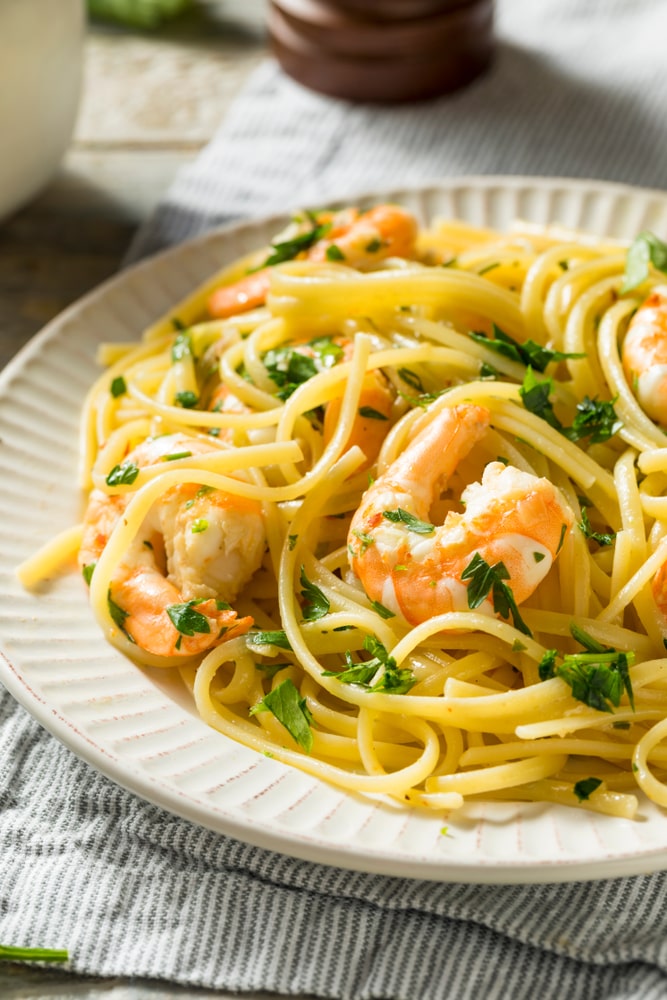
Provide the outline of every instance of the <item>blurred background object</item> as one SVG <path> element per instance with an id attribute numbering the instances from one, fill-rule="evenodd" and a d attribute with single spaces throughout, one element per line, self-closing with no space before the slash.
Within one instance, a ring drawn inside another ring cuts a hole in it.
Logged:
<path id="1" fill-rule="evenodd" d="M 88 9 L 92 17 L 115 22 L 137 28 L 155 28 L 165 21 L 182 13 L 191 6 L 193 0 L 87 0 Z"/>
<path id="2" fill-rule="evenodd" d="M 434 97 L 461 88 L 473 80 L 489 66 L 493 50 L 493 0 L 359 0 L 271 0 L 268 21 L 273 50 L 284 70 L 300 83 L 329 95 L 355 101 L 372 101 L 386 104 Z"/>
<path id="3" fill-rule="evenodd" d="M 0 219 L 33 197 L 47 182 L 57 167 L 70 141 L 79 100 L 84 29 L 84 0 L 58 0 L 56 17 L 52 0 L 1 0 L 0 5 L 0 131 L 4 155 L 0 158 Z"/>

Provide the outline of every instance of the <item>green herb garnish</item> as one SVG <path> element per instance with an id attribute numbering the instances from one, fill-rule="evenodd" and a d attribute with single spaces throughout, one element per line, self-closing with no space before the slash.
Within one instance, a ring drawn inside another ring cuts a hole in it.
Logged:
<path id="1" fill-rule="evenodd" d="M 201 602 L 197 600 L 192 600 L 185 603 L 168 605 L 165 610 L 173 625 L 182 635 L 191 636 L 198 634 L 209 634 L 211 630 L 209 620 L 200 612 L 196 611 L 193 605 Z"/>
<path id="2" fill-rule="evenodd" d="M 327 247 L 325 254 L 327 260 L 337 262 L 345 261 L 345 255 L 336 244 L 332 244 Z"/>
<path id="3" fill-rule="evenodd" d="M 471 331 L 470 335 L 473 340 L 498 354 L 528 366 L 542 374 L 550 362 L 575 358 L 582 358 L 587 355 L 580 353 L 566 353 L 546 348 L 530 339 L 523 342 L 519 342 L 499 328 L 496 324 L 493 324 L 493 337 L 488 337 L 485 333 Z"/>
<path id="4" fill-rule="evenodd" d="M 642 284 L 648 277 L 651 263 L 657 270 L 667 273 L 667 245 L 650 231 L 642 231 L 631 245 L 627 253 L 624 281 L 620 291 L 622 295 Z"/>
<path id="5" fill-rule="evenodd" d="M 302 586 L 301 595 L 304 601 L 303 608 L 303 616 L 304 620 L 309 621 L 318 620 L 330 612 L 330 603 L 328 599 L 321 589 L 311 582 L 306 576 L 304 567 L 301 566 L 300 581 Z"/>
<path id="6" fill-rule="evenodd" d="M 301 697 L 298 690 L 290 679 L 286 679 L 249 710 L 251 715 L 269 710 L 287 730 L 298 745 L 308 753 L 312 751 L 313 737 L 311 727 L 312 717 L 307 707 L 306 699 Z"/>
<path id="7" fill-rule="evenodd" d="M 581 521 L 577 522 L 577 526 L 582 532 L 586 538 L 595 541 L 601 546 L 608 546 L 612 544 L 616 536 L 614 532 L 604 533 L 592 530 L 586 508 L 584 506 L 581 513 Z"/>
<path id="8" fill-rule="evenodd" d="M 111 395 L 115 398 L 118 398 L 127 392 L 127 386 L 124 377 L 121 375 L 114 378 L 111 383 L 110 388 Z"/>
<path id="9" fill-rule="evenodd" d="M 193 348 L 192 337 L 190 333 L 187 329 L 180 329 L 175 338 L 171 350 L 171 358 L 174 363 L 184 360 L 187 357 L 193 357 Z"/>
<path id="10" fill-rule="evenodd" d="M 431 534 L 435 531 L 435 527 L 430 523 L 420 520 L 414 515 L 402 508 L 398 508 L 395 510 L 387 511 L 383 511 L 382 516 L 386 519 L 394 523 L 402 523 L 412 532 L 425 535 Z"/>
<path id="11" fill-rule="evenodd" d="M 96 560 L 82 567 L 82 574 L 85 581 L 89 587 L 96 565 Z"/>
<path id="12" fill-rule="evenodd" d="M 362 686 L 373 692 L 381 692 L 395 694 L 405 694 L 417 681 L 411 670 L 397 667 L 395 659 L 389 655 L 383 644 L 374 636 L 365 636 L 363 649 L 371 654 L 371 660 L 355 662 L 349 650 L 345 653 L 347 668 L 341 672 L 333 671 L 324 671 L 323 676 L 334 677 L 342 683 Z M 369 683 L 382 667 L 382 674 L 373 686 Z"/>
<path id="13" fill-rule="evenodd" d="M 361 406 L 358 411 L 361 416 L 366 418 L 384 421 L 388 421 L 388 416 L 369 406 Z"/>
<path id="14" fill-rule="evenodd" d="M 287 650 L 293 650 L 284 630 L 273 630 L 271 631 L 261 631 L 250 633 L 246 638 L 246 643 L 253 646 L 264 645 L 270 645 Z"/>
<path id="15" fill-rule="evenodd" d="M 105 479 L 108 486 L 126 485 L 130 485 L 135 482 L 139 474 L 139 470 L 138 466 L 131 462 L 124 461 L 124 462 L 113 467 Z"/>
<path id="16" fill-rule="evenodd" d="M 277 243 L 272 243 L 272 251 L 262 264 L 256 270 L 266 267 L 270 267 L 293 259 L 310 248 L 327 234 L 331 228 L 329 223 L 321 225 L 313 225 L 312 229 L 291 239 Z"/>
<path id="17" fill-rule="evenodd" d="M 461 581 L 469 580 L 467 595 L 468 607 L 473 610 L 480 606 L 487 598 L 491 594 L 494 611 L 507 620 L 511 614 L 514 627 L 525 634 L 532 635 L 530 630 L 521 617 L 511 589 L 504 581 L 510 579 L 510 575 L 504 563 L 500 562 L 491 567 L 477 551 L 471 561 L 461 574 Z"/>
<path id="18" fill-rule="evenodd" d="M 542 681 L 558 675 L 571 687 L 573 697 L 594 709 L 605 712 L 613 712 L 613 707 L 618 707 L 624 689 L 627 694 L 631 707 L 634 711 L 634 699 L 629 669 L 635 658 L 634 652 L 621 652 L 611 647 L 603 646 L 573 622 L 569 628 L 575 640 L 581 644 L 586 651 L 572 654 L 563 654 L 561 663 L 556 662 L 561 655 L 554 649 L 547 650 L 539 665 L 539 675 Z"/>
<path id="19" fill-rule="evenodd" d="M 594 777 L 589 777 L 589 778 L 578 781 L 574 786 L 573 790 L 579 801 L 584 801 L 589 799 L 591 794 L 602 784 L 602 780 Z"/>
<path id="20" fill-rule="evenodd" d="M 192 409 L 197 405 L 199 398 L 197 394 L 191 390 L 184 390 L 176 393 L 174 400 L 174 404 L 183 408 Z"/>

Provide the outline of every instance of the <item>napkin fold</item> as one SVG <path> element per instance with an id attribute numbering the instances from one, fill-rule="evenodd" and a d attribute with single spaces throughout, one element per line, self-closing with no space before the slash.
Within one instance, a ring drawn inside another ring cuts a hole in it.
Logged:
<path id="1" fill-rule="evenodd" d="M 667 996 L 667 877 L 662 874 L 571 885 L 507 886 L 440 884 L 354 873 L 292 859 L 214 834 L 173 816 L 117 787 L 69 753 L 4 692 L 0 696 L 0 941 L 70 948 L 72 969 L 83 974 L 150 977 L 188 985 L 356 1000 L 400 1000 L 568 998 L 572 1000 L 656 1000 Z M 665 184 L 667 133 L 665 129 L 667 4 L 661 0 L 505 0 L 498 5 L 498 55 L 491 71 L 465 91 L 430 103 L 396 108 L 373 108 L 329 99 L 303 90 L 269 61 L 256 72 L 210 145 L 180 177 L 131 248 L 128 261 L 232 219 L 347 197 L 351 192 L 420 183 L 448 174 L 511 173 L 596 177 L 658 187 Z"/>

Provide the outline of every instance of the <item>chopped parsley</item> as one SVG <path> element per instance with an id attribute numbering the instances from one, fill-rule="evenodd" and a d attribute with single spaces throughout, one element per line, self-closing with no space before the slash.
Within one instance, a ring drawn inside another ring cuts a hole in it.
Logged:
<path id="1" fill-rule="evenodd" d="M 368 242 L 365 247 L 365 251 L 369 253 L 376 253 L 387 244 L 379 238 L 375 237 Z"/>
<path id="2" fill-rule="evenodd" d="M 461 581 L 469 580 L 467 593 L 468 607 L 473 610 L 480 606 L 484 601 L 491 594 L 494 611 L 507 620 L 511 614 L 514 627 L 525 634 L 532 635 L 531 631 L 520 616 L 512 590 L 504 581 L 510 579 L 510 575 L 504 563 L 499 562 L 492 566 L 476 551 L 471 561 L 461 574 Z"/>
<path id="3" fill-rule="evenodd" d="M 363 555 L 367 551 L 368 547 L 374 544 L 375 540 L 372 535 L 363 532 L 359 530 L 353 530 L 352 534 L 361 541 L 361 545 L 359 555 Z"/>
<path id="4" fill-rule="evenodd" d="M 589 799 L 592 793 L 598 789 L 602 783 L 601 779 L 592 777 L 580 780 L 575 784 L 573 789 L 574 793 L 580 802 Z"/>
<path id="5" fill-rule="evenodd" d="M 85 581 L 88 586 L 90 586 L 91 581 L 96 565 L 96 560 L 82 567 L 82 574 Z"/>
<path id="6" fill-rule="evenodd" d="M 345 653 L 346 669 L 342 671 L 324 671 L 323 676 L 334 677 L 342 683 L 361 686 L 372 692 L 380 692 L 394 694 L 405 694 L 417 682 L 412 670 L 397 667 L 395 659 L 389 655 L 384 645 L 374 636 L 366 636 L 362 648 L 371 655 L 371 659 L 364 661 L 354 661 L 349 650 Z M 370 682 L 382 667 L 382 674 L 372 687 Z"/>
<path id="7" fill-rule="evenodd" d="M 301 566 L 300 581 L 302 586 L 301 595 L 304 602 L 303 607 L 303 618 L 307 621 L 312 621 L 320 619 L 330 612 L 330 603 L 328 599 L 321 589 L 311 582 L 306 576 L 304 567 Z"/>
<path id="8" fill-rule="evenodd" d="M 215 488 L 207 485 L 202 485 L 197 491 L 194 497 L 184 503 L 184 509 L 190 509 L 198 498 L 207 494 L 214 491 Z"/>
<path id="9" fill-rule="evenodd" d="M 182 635 L 191 636 L 198 634 L 209 634 L 211 630 L 209 620 L 200 612 L 196 611 L 193 605 L 201 602 L 197 600 L 192 600 L 185 603 L 166 606 L 167 614 L 173 625 Z"/>
<path id="10" fill-rule="evenodd" d="M 419 376 L 414 372 L 409 369 L 403 367 L 398 369 L 397 374 L 403 381 L 416 391 L 420 393 L 424 393 L 424 386 Z"/>
<path id="11" fill-rule="evenodd" d="M 297 542 L 298 538 L 298 534 L 289 534 L 288 537 L 288 545 L 289 551 L 293 550 Z"/>
<path id="12" fill-rule="evenodd" d="M 281 347 L 267 351 L 263 359 L 269 377 L 278 387 L 277 397 L 285 401 L 299 386 L 317 374 L 318 370 L 313 358 L 303 354 L 291 347 Z"/>
<path id="13" fill-rule="evenodd" d="M 395 510 L 389 510 L 383 511 L 382 516 L 386 519 L 394 523 L 401 523 L 405 525 L 407 529 L 415 533 L 426 535 L 431 534 L 435 531 L 435 527 L 430 523 L 420 520 L 414 515 L 402 508 L 398 508 Z"/>
<path id="14" fill-rule="evenodd" d="M 272 251 L 260 266 L 253 270 L 259 270 L 265 267 L 270 267 L 293 259 L 309 249 L 329 232 L 331 224 L 327 223 L 322 225 L 314 224 L 310 230 L 287 240 L 272 244 Z"/>
<path id="15" fill-rule="evenodd" d="M 184 360 L 185 358 L 193 356 L 193 348 L 192 337 L 189 331 L 185 329 L 180 329 L 175 338 L 171 350 L 171 358 L 174 363 Z"/>
<path id="16" fill-rule="evenodd" d="M 166 462 L 170 461 L 175 461 L 193 456 L 191 451 L 183 451 L 181 452 L 171 453 L 163 456 L 161 460 Z"/>
<path id="17" fill-rule="evenodd" d="M 111 383 L 110 388 L 111 395 L 115 398 L 118 398 L 127 392 L 127 385 L 124 377 L 121 375 L 114 378 Z"/>
<path id="18" fill-rule="evenodd" d="M 269 710 L 287 730 L 298 745 L 308 753 L 312 750 L 313 738 L 311 727 L 312 717 L 307 707 L 306 699 L 301 697 L 298 690 L 290 679 L 286 679 L 249 710 L 251 715 Z"/>
<path id="19" fill-rule="evenodd" d="M 493 336 L 489 337 L 481 332 L 469 332 L 473 340 L 498 354 L 528 366 L 542 374 L 550 362 L 586 357 L 581 353 L 567 353 L 547 348 L 530 339 L 520 342 L 507 334 L 495 324 L 493 324 Z"/>
<path id="20" fill-rule="evenodd" d="M 135 482 L 139 474 L 139 469 L 137 465 L 131 462 L 124 461 L 120 464 L 114 466 L 107 476 L 106 481 L 107 485 L 111 486 L 124 485 L 130 485 Z"/>
<path id="21" fill-rule="evenodd" d="M 595 541 L 602 547 L 612 545 L 616 536 L 614 532 L 605 533 L 594 531 L 591 526 L 586 509 L 584 506 L 581 513 L 581 521 L 577 522 L 577 526 L 582 532 L 586 538 Z"/>
<path id="22" fill-rule="evenodd" d="M 384 421 L 388 421 L 388 416 L 369 406 L 361 406 L 358 411 L 361 416 L 366 418 Z"/>
<path id="23" fill-rule="evenodd" d="M 539 676 L 542 681 L 556 676 L 560 677 L 571 687 L 573 697 L 594 709 L 605 712 L 613 712 L 613 707 L 618 707 L 624 690 L 627 694 L 631 706 L 634 711 L 634 699 L 629 669 L 635 658 L 634 652 L 621 652 L 611 647 L 603 646 L 573 622 L 570 627 L 571 635 L 586 651 L 572 654 L 560 654 L 554 649 L 547 650 L 539 665 Z M 563 662 L 557 662 L 560 656 Z"/>
<path id="24" fill-rule="evenodd" d="M 622 423 L 618 418 L 614 408 L 615 399 L 608 401 L 599 401 L 586 396 L 576 406 L 577 414 L 571 427 L 565 427 L 556 415 L 550 400 L 550 395 L 553 389 L 553 381 L 550 377 L 541 381 L 537 379 L 531 367 L 529 367 L 519 392 L 524 406 L 528 411 L 540 417 L 569 440 L 575 442 L 588 437 L 592 443 L 599 443 L 607 440 L 620 430 Z"/>
<path id="25" fill-rule="evenodd" d="M 194 520 L 191 524 L 191 532 L 195 534 L 202 533 L 207 530 L 209 526 L 209 522 L 204 518 L 199 518 Z"/>
<path id="26" fill-rule="evenodd" d="M 337 262 L 345 261 L 345 255 L 336 244 L 332 244 L 327 247 L 325 254 L 327 260 Z"/>
<path id="27" fill-rule="evenodd" d="M 657 270 L 667 273 L 667 245 L 651 232 L 643 231 L 638 236 L 627 251 L 624 281 L 620 290 L 621 294 L 631 291 L 648 278 L 651 263 Z"/>
<path id="28" fill-rule="evenodd" d="M 370 601 L 371 605 L 374 611 L 382 618 L 386 620 L 395 617 L 395 613 L 377 601 Z"/>
<path id="29" fill-rule="evenodd" d="M 197 405 L 199 398 L 197 394 L 191 390 L 184 390 L 176 393 L 174 400 L 174 404 L 183 408 L 192 409 Z"/>
<path id="30" fill-rule="evenodd" d="M 284 630 L 274 630 L 270 631 L 262 631 L 250 633 L 246 639 L 247 644 L 254 646 L 262 645 L 270 645 L 287 650 L 291 651 L 292 648 Z"/>
<path id="31" fill-rule="evenodd" d="M 110 616 L 115 625 L 123 632 L 130 642 L 135 643 L 134 639 L 125 628 L 125 622 L 130 613 L 121 607 L 112 599 L 110 587 L 107 593 L 107 605 Z"/>

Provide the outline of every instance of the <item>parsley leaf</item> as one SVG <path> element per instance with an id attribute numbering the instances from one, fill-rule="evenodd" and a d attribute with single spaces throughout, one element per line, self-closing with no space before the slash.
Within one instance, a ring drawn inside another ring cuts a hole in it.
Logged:
<path id="1" fill-rule="evenodd" d="M 508 619 L 511 613 L 514 627 L 525 634 L 532 635 L 530 630 L 521 617 L 511 589 L 503 580 L 510 579 L 510 575 L 503 562 L 499 562 L 492 566 L 476 551 L 471 561 L 461 574 L 461 581 L 469 580 L 467 595 L 468 605 L 472 611 L 480 606 L 491 592 L 494 611 L 500 614 L 502 618 Z"/>
<path id="2" fill-rule="evenodd" d="M 288 347 L 282 347 L 267 351 L 263 359 L 269 378 L 278 386 L 279 390 L 276 395 L 282 400 L 286 400 L 295 390 L 298 386 L 317 374 L 318 370 L 314 360 L 310 357 Z"/>
<path id="3" fill-rule="evenodd" d="M 281 662 L 262 663 L 255 661 L 255 667 L 268 677 L 268 679 L 272 679 L 279 671 L 293 665 L 289 661 Z"/>
<path id="4" fill-rule="evenodd" d="M 284 630 L 274 630 L 272 631 L 262 631 L 250 633 L 246 638 L 246 643 L 253 646 L 264 645 L 270 645 L 287 650 L 293 650 Z"/>
<path id="5" fill-rule="evenodd" d="M 195 407 L 199 400 L 197 394 L 191 390 L 186 390 L 177 392 L 174 398 L 174 403 L 181 407 L 190 409 Z"/>
<path id="6" fill-rule="evenodd" d="M 293 259 L 303 252 L 309 249 L 327 234 L 330 228 L 330 223 L 320 225 L 313 225 L 312 229 L 291 239 L 277 243 L 272 243 L 272 251 L 261 265 L 256 270 L 266 267 L 270 267 Z"/>
<path id="7" fill-rule="evenodd" d="M 342 683 L 362 686 L 372 692 L 381 692 L 395 694 L 405 694 L 417 681 L 411 670 L 397 667 L 395 659 L 389 655 L 383 644 L 374 636 L 366 636 L 363 645 L 365 651 L 371 653 L 371 660 L 355 662 L 349 650 L 345 654 L 347 669 L 341 672 L 333 671 L 324 671 L 323 676 L 335 677 Z M 380 677 L 374 685 L 370 686 L 370 682 L 380 668 L 384 668 Z"/>
<path id="8" fill-rule="evenodd" d="M 166 612 L 172 623 L 181 634 L 188 636 L 193 636 L 196 634 L 209 634 L 211 630 L 209 620 L 200 612 L 196 611 L 193 605 L 200 602 L 193 600 L 185 603 L 166 606 Z"/>
<path id="9" fill-rule="evenodd" d="M 420 393 L 424 393 L 424 386 L 419 376 L 414 372 L 409 369 L 403 367 L 398 369 L 397 374 L 403 381 L 416 391 Z"/>
<path id="10" fill-rule="evenodd" d="M 503 331 L 494 322 L 493 327 L 493 337 L 488 337 L 485 333 L 471 331 L 470 335 L 473 340 L 500 355 L 529 366 L 542 374 L 550 362 L 585 357 L 584 353 L 567 353 L 547 348 L 530 339 L 521 343 Z"/>
<path id="11" fill-rule="evenodd" d="M 388 416 L 369 406 L 361 406 L 358 411 L 362 417 L 384 421 L 388 421 Z"/>
<path id="12" fill-rule="evenodd" d="M 581 521 L 577 522 L 577 526 L 582 532 L 586 538 L 595 541 L 601 546 L 608 546 L 612 544 L 616 536 L 614 532 L 606 533 L 597 532 L 592 529 L 585 506 L 581 513 Z"/>
<path id="13" fill-rule="evenodd" d="M 329 368 L 333 366 L 344 359 L 345 352 L 341 346 L 335 342 L 331 336 L 322 336 L 310 340 L 308 345 L 313 351 L 323 368 Z"/>
<path id="14" fill-rule="evenodd" d="M 113 467 L 105 479 L 108 486 L 125 485 L 130 485 L 136 480 L 139 474 L 139 470 L 138 466 L 131 462 L 124 461 L 124 462 Z"/>
<path id="15" fill-rule="evenodd" d="M 395 617 L 395 613 L 377 601 L 370 601 L 372 607 L 380 617 L 386 620 Z"/>
<path id="16" fill-rule="evenodd" d="M 345 255 L 336 244 L 332 244 L 326 248 L 325 255 L 327 260 L 337 262 L 345 261 Z"/>
<path id="17" fill-rule="evenodd" d="M 524 407 L 530 412 L 544 419 L 551 426 L 560 431 L 562 430 L 563 426 L 554 411 L 549 397 L 553 389 L 553 379 L 547 378 L 541 381 L 536 378 L 532 368 L 528 367 L 521 387 L 519 391 Z"/>
<path id="18" fill-rule="evenodd" d="M 588 652 L 562 655 L 562 663 L 557 663 L 559 651 L 551 649 L 546 652 L 538 666 L 541 681 L 556 676 L 560 677 L 571 687 L 574 698 L 599 711 L 613 712 L 613 707 L 618 707 L 624 689 L 634 711 L 634 699 L 629 669 L 635 658 L 634 652 L 621 652 L 611 647 L 603 646 L 573 622 L 570 629 L 573 636 Z"/>
<path id="19" fill-rule="evenodd" d="M 615 411 L 614 406 L 617 397 L 610 401 L 599 401 L 585 396 L 583 400 L 577 404 L 577 415 L 571 427 L 562 429 L 562 433 L 571 441 L 577 441 L 585 437 L 590 437 L 591 443 L 599 443 L 607 440 L 616 433 L 623 426 Z"/>
<path id="20" fill-rule="evenodd" d="M 286 679 L 268 694 L 257 704 L 250 709 L 250 715 L 269 710 L 288 731 L 298 745 L 308 753 L 312 751 L 313 737 L 311 727 L 312 717 L 307 707 L 306 699 L 301 697 L 298 690 L 290 679 Z"/>
<path id="21" fill-rule="evenodd" d="M 648 278 L 650 264 L 663 273 L 667 273 L 667 244 L 662 241 L 650 231 L 642 231 L 631 245 L 627 253 L 624 281 L 620 291 L 623 294 L 635 288 Z"/>
<path id="22" fill-rule="evenodd" d="M 127 386 L 124 377 L 121 375 L 114 378 L 111 383 L 110 388 L 111 395 L 115 398 L 118 398 L 127 392 Z"/>
<path id="23" fill-rule="evenodd" d="M 397 508 L 396 510 L 390 511 L 383 511 L 382 517 L 394 523 L 401 523 L 405 525 L 407 529 L 416 533 L 426 535 L 431 534 L 436 530 L 433 525 L 419 519 L 414 515 L 402 508 Z"/>
<path id="24" fill-rule="evenodd" d="M 591 794 L 602 784 L 602 780 L 594 777 L 589 777 L 589 778 L 578 781 L 574 786 L 573 790 L 579 801 L 584 801 L 589 799 Z"/>
<path id="25" fill-rule="evenodd" d="M 193 357 L 193 348 L 192 337 L 190 333 L 187 329 L 181 329 L 177 334 L 172 345 L 171 354 L 172 362 L 177 362 L 189 357 Z"/>
<path id="26" fill-rule="evenodd" d="M 125 629 L 125 622 L 129 612 L 122 608 L 112 599 L 111 592 L 111 588 L 109 588 L 107 594 L 107 605 L 110 616 L 115 625 L 121 630 L 130 642 L 135 643 L 135 641 L 131 634 Z"/>
<path id="27" fill-rule="evenodd" d="M 96 560 L 82 567 L 82 574 L 85 581 L 89 587 L 96 565 Z"/>
<path id="28" fill-rule="evenodd" d="M 306 576 L 304 567 L 301 566 L 300 581 L 303 588 L 301 592 L 301 596 L 304 600 L 303 611 L 303 616 L 304 620 L 309 621 L 318 620 L 330 612 L 330 602 L 321 589 L 311 582 Z"/>
<path id="29" fill-rule="evenodd" d="M 536 378 L 531 367 L 528 367 L 523 383 L 519 390 L 524 407 L 531 412 L 545 420 L 548 424 L 561 433 L 570 441 L 575 442 L 587 437 L 594 443 L 606 441 L 622 427 L 622 423 L 618 418 L 614 408 L 615 399 L 608 401 L 599 401 L 586 396 L 577 405 L 577 415 L 571 427 L 565 427 L 555 414 L 550 398 L 553 387 L 553 381 L 550 377 L 541 381 Z"/>

